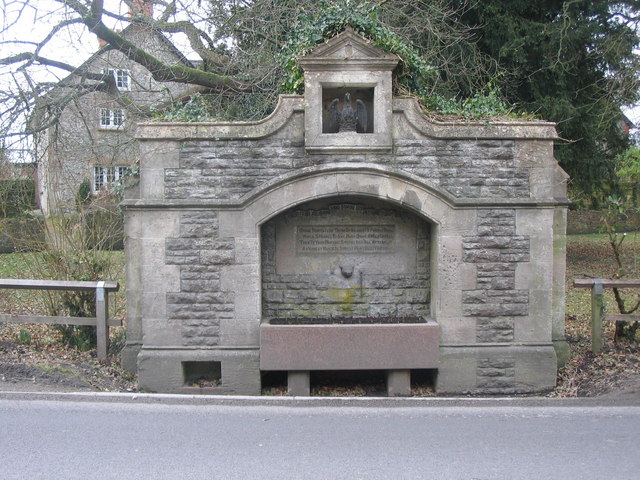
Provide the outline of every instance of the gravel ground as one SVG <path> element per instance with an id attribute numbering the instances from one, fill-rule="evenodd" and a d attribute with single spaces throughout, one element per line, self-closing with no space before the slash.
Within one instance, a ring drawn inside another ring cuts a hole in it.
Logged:
<path id="1" fill-rule="evenodd" d="M 24 345 L 12 340 L 7 340 L 7 328 L 3 327 L 0 338 L 0 391 L 53 392 L 138 392 L 136 378 L 120 369 L 118 356 L 112 355 L 105 361 L 97 361 L 93 352 L 81 352 L 58 345 Z M 608 347 L 601 355 L 595 356 L 587 352 L 581 357 L 575 357 L 570 364 L 560 370 L 556 389 L 549 393 L 548 397 L 602 397 L 614 400 L 635 398 L 640 399 L 640 350 L 631 346 Z M 359 381 L 344 377 L 334 378 L 321 378 L 321 383 L 313 388 L 312 395 L 323 396 L 384 396 L 384 383 L 377 377 Z M 413 392 L 414 396 L 435 396 L 433 388 L 427 383 L 415 386 Z M 277 383 L 263 390 L 265 395 L 283 395 L 287 392 L 283 385 Z"/>

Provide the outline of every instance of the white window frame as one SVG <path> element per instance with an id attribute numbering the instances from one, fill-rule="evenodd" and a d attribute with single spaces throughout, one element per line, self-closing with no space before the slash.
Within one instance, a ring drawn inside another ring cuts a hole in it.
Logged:
<path id="1" fill-rule="evenodd" d="M 100 108 L 99 117 L 99 125 L 100 129 L 111 130 L 119 129 L 124 127 L 126 117 L 125 110 L 120 108 L 111 109 L 109 108 Z"/>
<path id="2" fill-rule="evenodd" d="M 116 86 L 119 91 L 131 91 L 131 78 L 130 71 L 126 69 L 108 68 L 104 68 L 102 72 L 104 74 L 109 74 L 113 75 Z"/>
<path id="3" fill-rule="evenodd" d="M 112 166 L 94 165 L 93 170 L 92 193 L 97 195 L 99 192 L 108 190 L 111 185 L 120 181 L 128 172 L 130 167 L 122 165 Z"/>

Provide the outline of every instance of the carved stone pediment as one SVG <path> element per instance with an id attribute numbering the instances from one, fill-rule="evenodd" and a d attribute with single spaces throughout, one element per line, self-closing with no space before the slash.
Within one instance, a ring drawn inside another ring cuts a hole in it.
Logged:
<path id="1" fill-rule="evenodd" d="M 372 44 L 357 34 L 350 27 L 348 29 L 312 51 L 309 55 L 300 58 L 299 63 L 305 71 L 322 70 L 393 70 L 400 59 L 395 55 L 386 52 Z"/>

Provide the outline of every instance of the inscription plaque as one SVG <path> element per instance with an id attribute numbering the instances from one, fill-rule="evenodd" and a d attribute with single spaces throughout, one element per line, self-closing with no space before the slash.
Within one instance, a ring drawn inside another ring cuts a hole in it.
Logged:
<path id="1" fill-rule="evenodd" d="M 296 229 L 296 252 L 306 254 L 339 253 L 387 253 L 392 251 L 395 234 L 395 225 L 314 225 L 302 226 L 298 225 Z"/>

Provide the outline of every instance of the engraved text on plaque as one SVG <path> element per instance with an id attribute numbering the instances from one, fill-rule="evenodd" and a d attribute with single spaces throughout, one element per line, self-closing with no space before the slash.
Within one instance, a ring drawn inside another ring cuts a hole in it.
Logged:
<path id="1" fill-rule="evenodd" d="M 386 253 L 392 251 L 395 232 L 395 225 L 313 225 L 303 226 L 299 225 L 296 229 L 296 253 L 318 254 L 316 253 Z"/>

